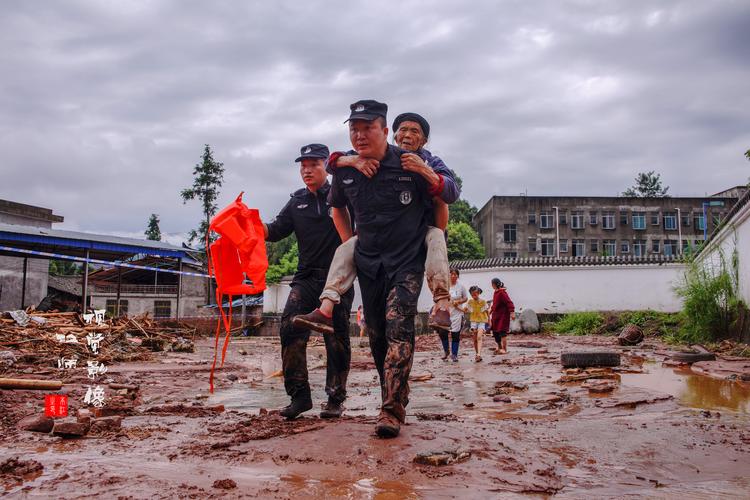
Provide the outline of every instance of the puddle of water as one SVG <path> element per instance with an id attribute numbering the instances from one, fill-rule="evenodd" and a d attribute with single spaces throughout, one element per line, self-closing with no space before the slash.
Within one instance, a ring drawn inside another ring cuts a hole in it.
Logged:
<path id="1" fill-rule="evenodd" d="M 415 499 L 419 497 L 414 486 L 398 481 L 378 480 L 374 478 L 365 478 L 352 481 L 333 479 L 324 479 L 320 480 L 302 476 L 298 474 L 287 474 L 280 477 L 282 481 L 292 486 L 296 493 L 305 493 L 326 498 L 364 498 L 376 500 L 401 499 Z"/>
<path id="2" fill-rule="evenodd" d="M 656 363 L 645 363 L 643 367 L 646 373 L 640 374 L 621 373 L 621 382 L 623 386 L 630 386 L 670 394 L 677 398 L 681 404 L 694 408 L 717 410 L 729 410 L 744 414 L 750 414 L 750 385 L 737 382 L 718 379 L 693 373 L 690 369 L 677 369 L 664 367 Z"/>

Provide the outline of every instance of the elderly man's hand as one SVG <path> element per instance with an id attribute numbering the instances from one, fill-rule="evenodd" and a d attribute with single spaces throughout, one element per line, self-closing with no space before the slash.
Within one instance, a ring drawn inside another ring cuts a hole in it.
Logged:
<path id="1" fill-rule="evenodd" d="M 401 155 L 401 165 L 404 170 L 414 172 L 425 178 L 431 186 L 437 185 L 439 183 L 440 179 L 433 169 L 428 166 L 418 155 L 411 153 L 406 153 Z"/>
<path id="2" fill-rule="evenodd" d="M 379 167 L 379 161 L 374 159 L 355 156 L 353 162 L 352 166 L 358 170 L 364 175 L 368 178 L 372 178 L 376 174 Z"/>

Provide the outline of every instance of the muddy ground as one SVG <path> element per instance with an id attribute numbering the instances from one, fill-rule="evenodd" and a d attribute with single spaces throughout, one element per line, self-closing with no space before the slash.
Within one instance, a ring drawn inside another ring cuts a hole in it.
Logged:
<path id="1" fill-rule="evenodd" d="M 324 349 L 320 340 L 313 340 L 307 353 L 316 408 L 294 422 L 283 421 L 273 410 L 287 403 L 279 371 L 279 344 L 276 338 L 235 339 L 230 346 L 226 364 L 218 373 L 215 394 L 208 395 L 208 374 L 213 345 L 209 340 L 198 342 L 196 354 L 160 353 L 153 363 L 111 365 L 104 383 L 136 385 L 138 389 L 108 389 L 110 411 L 125 414 L 121 429 L 73 439 L 17 429 L 20 418 L 43 413 L 43 391 L 0 391 L 0 492 L 10 497 L 83 498 L 495 498 L 499 497 L 612 498 L 747 498 L 750 487 L 750 386 L 736 374 L 750 373 L 750 361 L 734 360 L 696 365 L 695 369 L 662 365 L 666 347 L 651 340 L 635 348 L 619 348 L 610 337 L 512 336 L 509 355 L 491 354 L 491 338 L 485 338 L 484 362 L 474 363 L 469 339 L 463 339 L 459 363 L 442 361 L 436 337 L 419 337 L 407 422 L 398 438 L 384 441 L 373 434 L 379 403 L 377 377 L 366 345 L 355 338 L 346 415 L 337 421 L 320 420 L 316 411 L 324 399 Z M 560 352 L 609 348 L 623 353 L 623 368 L 597 374 L 598 379 L 561 383 Z M 82 369 L 65 377 L 72 415 L 82 406 L 86 372 Z M 46 371 L 17 364 L 5 376 L 38 376 Z M 585 387 L 605 383 L 617 385 L 613 392 L 593 393 Z M 49 367 L 45 376 L 57 377 L 61 372 Z M 456 458 L 455 464 L 435 465 Z"/>

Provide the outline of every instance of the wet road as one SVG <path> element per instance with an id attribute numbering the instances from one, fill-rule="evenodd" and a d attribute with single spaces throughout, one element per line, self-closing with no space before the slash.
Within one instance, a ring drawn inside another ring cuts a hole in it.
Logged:
<path id="1" fill-rule="evenodd" d="M 113 381 L 140 384 L 139 408 L 169 403 L 204 406 L 225 405 L 225 413 L 193 418 L 180 414 L 127 416 L 119 435 L 64 441 L 50 436 L 18 431 L 7 432 L 0 444 L 0 457 L 21 456 L 41 462 L 44 472 L 5 489 L 12 498 L 42 496 L 164 498 L 182 497 L 335 498 L 502 498 L 517 496 L 573 498 L 623 498 L 648 496 L 698 498 L 736 498 L 748 495 L 747 465 L 750 461 L 750 385 L 695 374 L 685 368 L 662 367 L 659 344 L 623 350 L 623 367 L 606 375 L 618 387 L 609 393 L 591 393 L 578 382 L 561 383 L 560 351 L 614 349 L 611 337 L 512 337 L 508 356 L 492 355 L 487 340 L 483 362 L 474 364 L 467 339 L 458 363 L 441 361 L 437 339 L 420 337 L 413 369 L 407 423 L 398 439 L 383 441 L 372 434 L 381 394 L 368 349 L 355 338 L 346 417 L 333 423 L 316 418 L 317 404 L 324 402 L 325 359 L 322 342 L 307 349 L 315 409 L 291 424 L 265 412 L 288 403 L 280 377 L 279 342 L 270 338 L 233 340 L 225 367 L 219 372 L 216 393 L 208 396 L 207 362 L 212 353 L 208 342 L 201 343 L 197 354 L 164 354 L 159 364 L 119 365 L 110 370 Z M 416 465 L 415 455 L 446 450 L 471 452 L 467 461 L 445 466 Z M 226 491 L 212 486 L 219 479 L 232 479 L 238 487 Z M 528 341 L 539 342 L 541 348 L 518 347 Z M 33 401 L 17 399 L 16 404 L 33 406 Z"/>

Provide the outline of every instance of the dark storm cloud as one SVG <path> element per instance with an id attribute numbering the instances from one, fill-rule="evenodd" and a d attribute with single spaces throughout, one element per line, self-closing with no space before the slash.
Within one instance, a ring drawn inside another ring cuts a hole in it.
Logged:
<path id="1" fill-rule="evenodd" d="M 194 226 L 200 212 L 197 203 L 182 205 L 178 190 L 191 184 L 191 171 L 207 142 L 226 169 L 222 205 L 245 189 L 248 204 L 259 207 L 264 218 L 271 218 L 300 183 L 294 159 L 301 143 L 325 142 L 333 149 L 347 148 L 346 118 L 348 104 L 361 97 L 388 101 L 391 116 L 408 109 L 424 114 L 432 124 L 430 147 L 463 177 L 466 197 L 480 207 L 492 194 L 563 194 L 612 195 L 627 188 L 638 171 L 658 170 L 675 195 L 701 195 L 746 182 L 749 170 L 742 154 L 750 145 L 749 88 L 750 5 L 741 1 L 666 2 L 592 1 L 534 2 L 522 1 L 444 2 L 14 2 L 6 6 L 1 20 L 0 143 L 3 153 L 0 198 L 46 206 L 65 216 L 67 226 L 96 231 L 141 232 L 150 213 L 160 213 L 163 232 L 183 233 Z"/>

